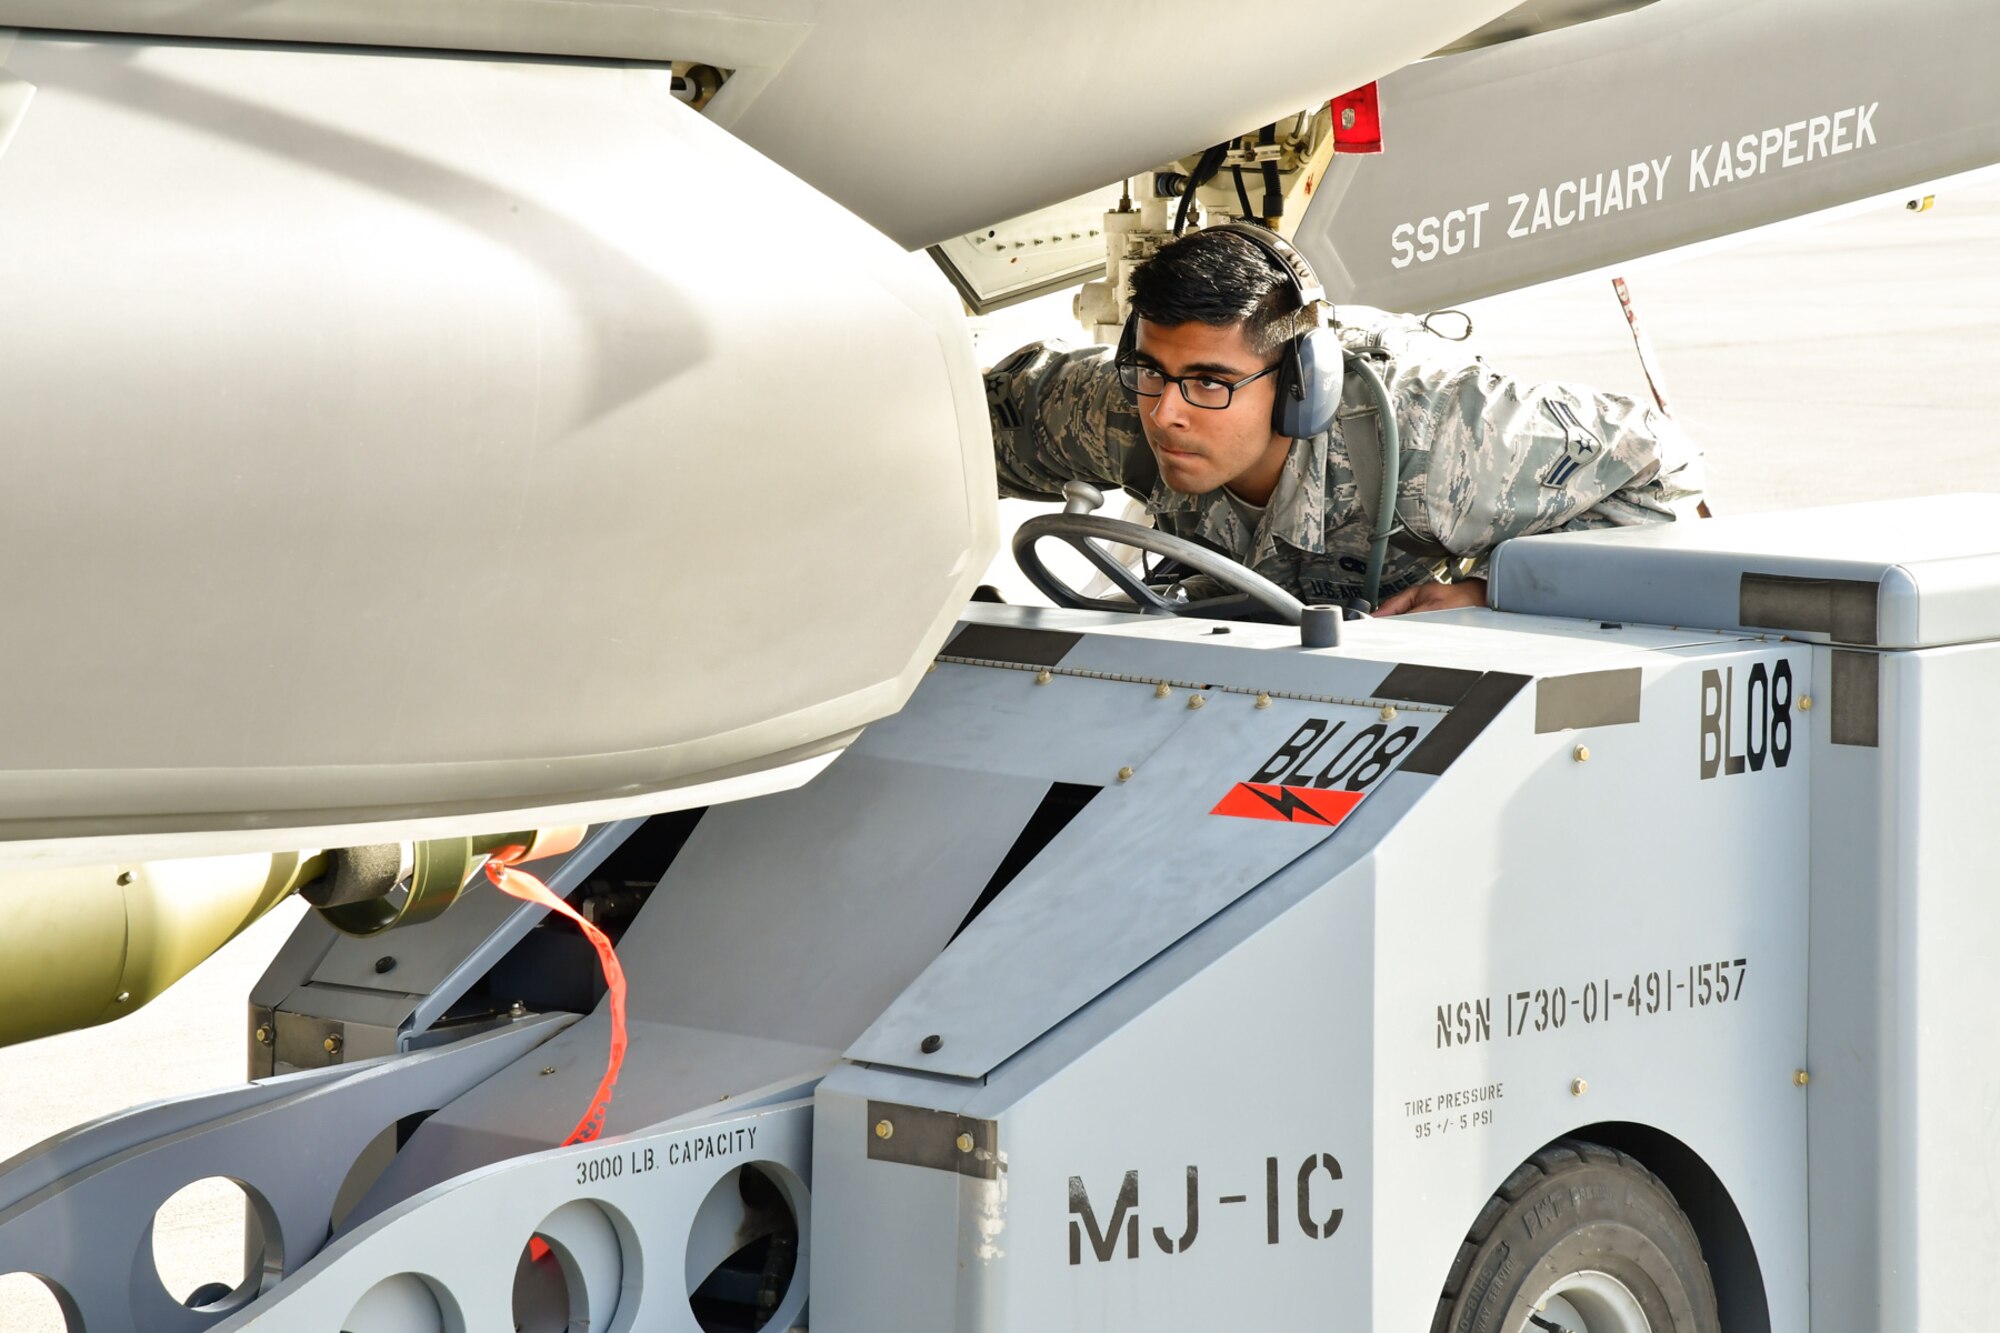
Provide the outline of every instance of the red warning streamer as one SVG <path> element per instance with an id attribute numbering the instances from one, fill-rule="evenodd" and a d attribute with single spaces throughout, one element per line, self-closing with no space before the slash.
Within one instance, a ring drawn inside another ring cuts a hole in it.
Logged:
<path id="1" fill-rule="evenodd" d="M 626 1014 L 626 984 L 622 967 L 608 937 L 534 876 L 514 866 L 525 853 L 525 848 L 514 846 L 499 850 L 486 861 L 485 874 L 499 890 L 521 900 L 538 904 L 574 922 L 597 951 L 607 986 L 610 1004 L 611 1030 L 607 1066 L 587 1110 L 561 1146 L 592 1141 L 601 1136 L 627 1047 Z"/>

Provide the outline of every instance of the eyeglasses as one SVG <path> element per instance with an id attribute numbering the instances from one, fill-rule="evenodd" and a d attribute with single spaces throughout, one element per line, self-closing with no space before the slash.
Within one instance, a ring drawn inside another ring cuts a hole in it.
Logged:
<path id="1" fill-rule="evenodd" d="M 1231 382 L 1220 380 L 1210 375 L 1169 376 L 1155 366 L 1134 360 L 1122 360 L 1116 363 L 1120 382 L 1127 389 L 1143 397 L 1157 397 L 1164 393 L 1168 383 L 1177 384 L 1183 397 L 1193 407 L 1220 411 L 1230 406 L 1235 391 L 1277 370 L 1280 363 L 1276 363 L 1244 378 Z"/>

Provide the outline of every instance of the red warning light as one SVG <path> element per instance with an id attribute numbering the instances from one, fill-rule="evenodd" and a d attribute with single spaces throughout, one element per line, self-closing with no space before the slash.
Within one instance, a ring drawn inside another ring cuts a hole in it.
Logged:
<path id="1" fill-rule="evenodd" d="M 1354 91 L 1331 100 L 1329 107 L 1332 121 L 1335 151 L 1351 153 L 1377 153 L 1382 151 L 1382 136 L 1377 83 L 1372 82 Z"/>

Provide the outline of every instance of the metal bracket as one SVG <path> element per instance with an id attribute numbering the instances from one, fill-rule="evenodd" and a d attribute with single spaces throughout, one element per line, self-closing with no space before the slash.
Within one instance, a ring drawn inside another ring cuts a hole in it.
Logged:
<path id="1" fill-rule="evenodd" d="M 871 1100 L 868 1105 L 867 1158 L 929 1168 L 990 1180 L 999 1176 L 997 1122 L 912 1106 Z"/>

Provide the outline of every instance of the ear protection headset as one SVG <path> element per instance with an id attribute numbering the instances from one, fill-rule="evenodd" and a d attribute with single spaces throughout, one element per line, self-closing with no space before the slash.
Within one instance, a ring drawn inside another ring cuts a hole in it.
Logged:
<path id="1" fill-rule="evenodd" d="M 1244 237 L 1274 261 L 1290 282 L 1299 301 L 1294 335 L 1286 341 L 1276 379 L 1272 428 L 1279 434 L 1293 439 L 1314 436 L 1330 429 L 1341 401 L 1344 373 L 1343 351 L 1337 333 L 1328 325 L 1325 292 L 1306 260 L 1276 232 L 1254 224 L 1228 223 L 1206 228 L 1205 233 L 1228 232 Z M 1135 350 L 1139 316 L 1136 311 L 1126 320 L 1116 354 L 1122 360 Z"/>

